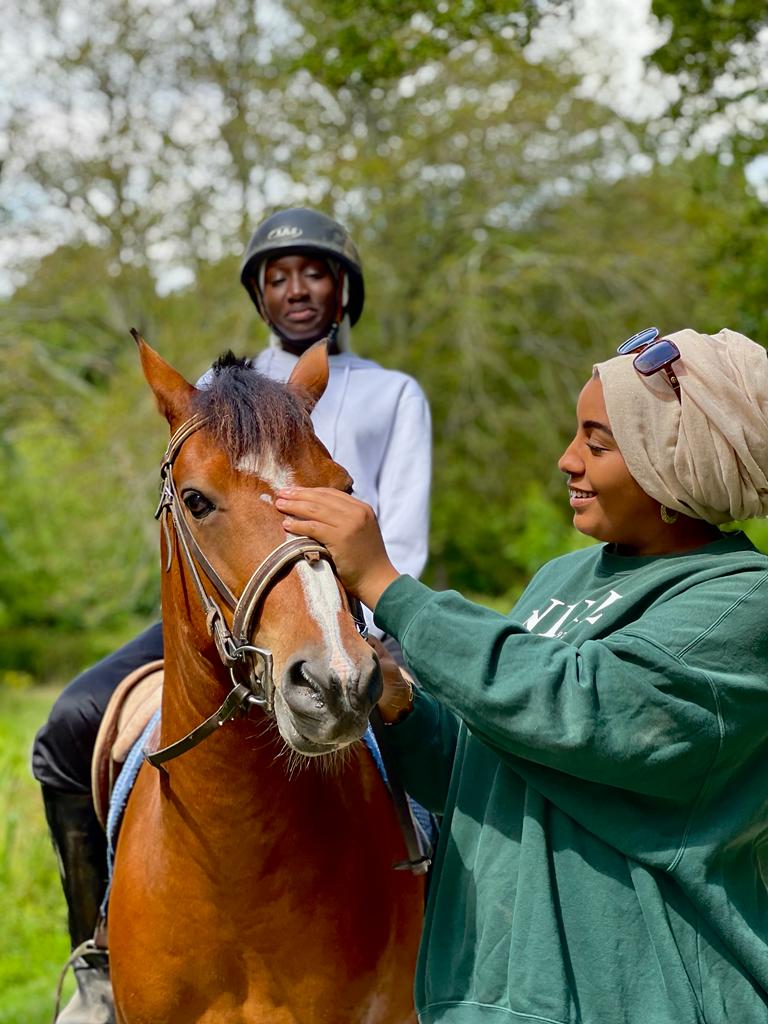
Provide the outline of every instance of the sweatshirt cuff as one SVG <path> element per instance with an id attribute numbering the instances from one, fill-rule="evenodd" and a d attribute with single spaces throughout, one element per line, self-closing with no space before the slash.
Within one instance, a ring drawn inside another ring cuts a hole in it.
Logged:
<path id="1" fill-rule="evenodd" d="M 401 575 L 388 586 L 380 597 L 374 610 L 374 623 L 387 633 L 393 636 L 402 644 L 409 625 L 435 594 L 432 590 L 409 575 Z"/>

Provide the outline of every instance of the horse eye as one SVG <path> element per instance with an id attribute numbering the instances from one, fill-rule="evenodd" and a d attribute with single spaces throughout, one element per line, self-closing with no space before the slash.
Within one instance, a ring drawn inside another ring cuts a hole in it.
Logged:
<path id="1" fill-rule="evenodd" d="M 184 503 L 191 513 L 194 518 L 200 520 L 206 517 L 209 513 L 215 509 L 215 505 L 201 493 L 195 490 L 185 491 L 182 497 Z"/>

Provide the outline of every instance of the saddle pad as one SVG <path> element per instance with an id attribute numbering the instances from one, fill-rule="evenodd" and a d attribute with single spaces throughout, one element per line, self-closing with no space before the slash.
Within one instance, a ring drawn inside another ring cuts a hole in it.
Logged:
<path id="1" fill-rule="evenodd" d="M 92 792 L 95 809 L 102 827 L 106 828 L 110 794 L 124 762 L 152 716 L 160 708 L 163 674 L 163 660 L 156 660 L 135 670 L 121 681 L 110 700 L 98 732 L 92 763 Z"/>

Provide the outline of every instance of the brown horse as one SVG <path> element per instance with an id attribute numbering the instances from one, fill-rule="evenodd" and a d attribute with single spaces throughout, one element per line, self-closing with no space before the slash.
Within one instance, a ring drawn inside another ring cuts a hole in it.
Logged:
<path id="1" fill-rule="evenodd" d="M 351 481 L 314 435 L 308 413 L 328 383 L 326 346 L 315 346 L 299 361 L 287 385 L 279 385 L 231 359 L 219 360 L 209 389 L 195 389 L 135 334 L 145 375 L 173 434 L 164 463 L 164 490 L 161 498 L 165 672 L 157 765 L 143 763 L 129 800 L 117 847 L 108 928 L 117 1019 L 120 1024 L 397 1024 L 413 1020 L 412 981 L 423 907 L 423 879 L 392 867 L 405 853 L 391 799 L 361 738 L 382 687 L 378 663 L 357 628 L 324 549 L 310 541 L 287 541 L 273 495 L 286 482 L 348 489 Z"/>

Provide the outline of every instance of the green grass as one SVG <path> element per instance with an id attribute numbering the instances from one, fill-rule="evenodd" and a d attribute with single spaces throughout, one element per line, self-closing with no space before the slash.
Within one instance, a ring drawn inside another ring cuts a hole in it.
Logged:
<path id="1" fill-rule="evenodd" d="M 0 1024 L 51 1024 L 57 977 L 69 951 L 65 906 L 59 883 L 55 859 L 47 834 L 39 789 L 30 772 L 29 758 L 33 735 L 44 720 L 57 692 L 50 688 L 13 689 L 0 685 L 0 922 Z M 73 986 L 70 978 L 65 993 Z"/>

